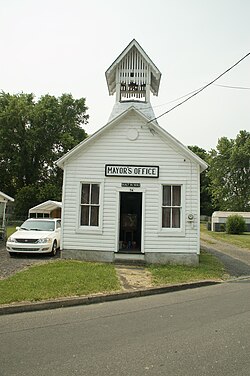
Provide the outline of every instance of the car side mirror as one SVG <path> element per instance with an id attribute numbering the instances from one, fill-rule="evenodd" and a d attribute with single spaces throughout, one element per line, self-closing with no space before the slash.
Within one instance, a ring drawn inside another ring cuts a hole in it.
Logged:
<path id="1" fill-rule="evenodd" d="M 20 228 L 20 226 L 18 226 L 17 225 L 16 230 L 19 230 Z"/>

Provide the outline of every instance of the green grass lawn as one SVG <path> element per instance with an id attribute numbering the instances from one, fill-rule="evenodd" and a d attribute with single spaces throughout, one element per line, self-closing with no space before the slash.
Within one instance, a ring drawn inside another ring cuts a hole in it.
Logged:
<path id="1" fill-rule="evenodd" d="M 205 280 L 222 280 L 228 278 L 228 275 L 226 274 L 222 263 L 209 253 L 201 252 L 199 265 L 195 266 L 169 265 L 150 265 L 147 269 L 151 272 L 153 279 L 153 283 L 156 285 L 160 285 L 180 283 L 191 282 Z"/>
<path id="2" fill-rule="evenodd" d="M 80 296 L 98 293 L 105 293 L 122 290 L 113 264 L 94 263 L 71 260 L 54 260 L 41 265 L 33 266 L 26 270 L 16 273 L 15 275 L 0 281 L 0 304 L 25 301 L 38 301 L 56 298 L 74 296 Z M 200 263 L 196 266 L 160 265 L 153 265 L 147 266 L 147 270 L 151 272 L 154 285 L 161 285 L 192 282 L 199 280 L 222 280 L 228 278 L 222 264 L 212 255 L 202 252 L 200 256 Z M 238 237 L 250 240 L 250 234 L 228 236 L 227 234 L 217 233 L 213 233 L 209 231 L 208 234 L 225 241 L 231 241 L 231 237 L 235 241 Z M 15 230 L 15 227 L 8 229 L 8 236 Z M 207 231 L 203 225 L 200 230 L 205 233 Z M 242 246 L 246 247 L 246 242 L 241 242 Z"/>
<path id="3" fill-rule="evenodd" d="M 7 238 L 11 235 L 16 231 L 16 226 L 7 226 L 6 233 Z"/>
<path id="4" fill-rule="evenodd" d="M 41 265 L 33 266 L 26 270 L 18 273 L 4 280 L 0 280 L 0 304 L 25 301 L 37 301 L 62 297 L 87 295 L 100 292 L 108 292 L 120 290 L 120 284 L 117 277 L 114 266 L 110 264 L 92 263 L 68 260 L 57 260 Z"/>
<path id="5" fill-rule="evenodd" d="M 246 232 L 240 235 L 227 234 L 226 232 L 220 232 L 208 231 L 205 224 L 201 224 L 201 234 L 203 233 L 208 235 L 212 238 L 216 240 L 220 240 L 228 243 L 236 245 L 238 247 L 248 248 L 250 251 L 250 233 Z"/>
<path id="6" fill-rule="evenodd" d="M 92 263 L 70 260 L 56 260 L 42 265 L 33 266 L 26 270 L 18 273 L 4 280 L 0 280 L 0 304 L 27 301 L 38 301 L 63 297 L 88 295 L 96 293 L 107 293 L 122 290 L 113 264 Z M 200 263 L 197 267 L 186 266 L 164 265 L 159 266 L 153 265 L 146 267 L 152 274 L 154 284 L 159 285 L 188 282 L 192 281 L 214 279 L 219 280 L 226 277 L 223 267 L 219 261 L 211 255 L 202 252 L 200 259 Z"/>
<path id="7" fill-rule="evenodd" d="M 15 224 L 7 225 L 6 230 L 6 234 L 7 238 L 11 235 L 16 231 L 16 227 L 18 226 L 20 227 L 24 221 L 17 221 Z"/>

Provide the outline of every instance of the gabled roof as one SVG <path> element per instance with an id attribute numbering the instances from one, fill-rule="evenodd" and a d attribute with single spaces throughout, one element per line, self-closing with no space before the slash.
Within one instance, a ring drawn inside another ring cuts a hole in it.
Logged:
<path id="1" fill-rule="evenodd" d="M 6 200 L 8 201 L 12 201 L 13 203 L 14 200 L 15 199 L 11 197 L 6 194 L 4 194 L 4 193 L 0 191 L 0 200 L 1 202 L 1 197 Z"/>
<path id="2" fill-rule="evenodd" d="M 158 125 L 156 121 L 149 122 L 147 117 L 143 113 L 137 109 L 132 104 L 129 108 L 115 118 L 113 119 L 93 134 L 81 142 L 59 159 L 56 162 L 59 167 L 63 169 L 64 163 L 77 154 L 82 150 L 88 146 L 104 133 L 106 131 L 111 128 L 118 122 L 119 122 L 130 112 L 134 112 L 138 114 L 143 119 L 145 123 L 149 128 L 150 132 L 154 132 L 161 134 L 162 137 L 169 141 L 184 155 L 189 158 L 196 163 L 200 165 L 200 172 L 204 171 L 208 166 L 203 160 L 180 142 L 170 134 Z"/>
<path id="3" fill-rule="evenodd" d="M 136 48 L 140 54 L 141 54 L 145 61 L 149 64 L 151 73 L 151 89 L 154 95 L 158 95 L 159 88 L 161 76 L 161 72 L 159 70 L 143 49 L 138 42 L 134 39 L 133 39 L 123 51 L 106 71 L 105 74 L 110 95 L 114 94 L 114 93 L 116 89 L 116 70 L 117 66 L 121 61 L 128 53 L 132 48 Z"/>
<path id="4" fill-rule="evenodd" d="M 62 208 L 62 202 L 61 202 L 50 200 L 47 201 L 37 205 L 36 206 L 29 209 L 29 213 L 33 213 L 41 211 L 41 212 L 43 211 L 50 212 L 58 208 Z"/>

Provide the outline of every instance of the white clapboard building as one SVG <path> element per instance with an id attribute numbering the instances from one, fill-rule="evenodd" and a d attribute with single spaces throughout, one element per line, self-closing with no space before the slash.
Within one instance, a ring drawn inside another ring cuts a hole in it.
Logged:
<path id="1" fill-rule="evenodd" d="M 110 96 L 115 94 L 115 103 L 108 122 L 94 134 L 86 139 L 62 157 L 57 163 L 64 171 L 62 220 L 63 224 L 61 245 L 63 257 L 106 262 L 140 260 L 149 263 L 165 263 L 196 264 L 199 259 L 199 196 L 200 174 L 207 166 L 205 162 L 158 125 L 150 101 L 150 94 L 158 95 L 161 73 L 136 40 L 132 41 L 106 71 L 106 78 Z"/>

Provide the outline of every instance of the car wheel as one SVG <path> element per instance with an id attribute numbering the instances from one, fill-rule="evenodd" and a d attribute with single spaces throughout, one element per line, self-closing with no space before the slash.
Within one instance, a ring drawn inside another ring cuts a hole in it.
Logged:
<path id="1" fill-rule="evenodd" d="M 9 252 L 9 256 L 12 257 L 16 254 L 13 252 Z"/>
<path id="2" fill-rule="evenodd" d="M 53 243 L 51 252 L 51 256 L 55 256 L 57 252 L 57 244 L 56 239 Z"/>

